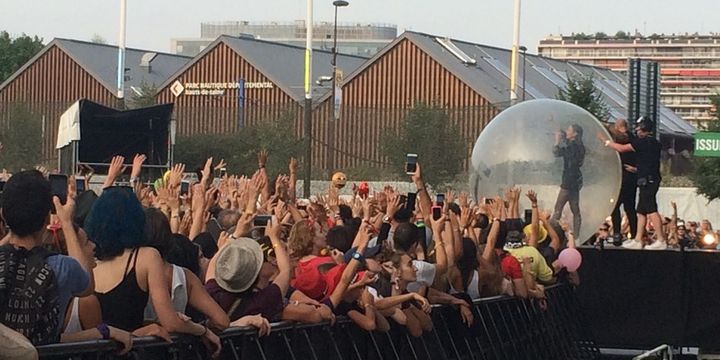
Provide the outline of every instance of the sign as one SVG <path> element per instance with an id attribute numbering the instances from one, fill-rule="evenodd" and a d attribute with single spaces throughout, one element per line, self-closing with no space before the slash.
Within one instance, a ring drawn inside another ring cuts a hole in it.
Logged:
<path id="1" fill-rule="evenodd" d="M 695 134 L 695 141 L 694 156 L 703 157 L 720 157 L 720 133 L 706 132 L 699 132 Z"/>
<path id="2" fill-rule="evenodd" d="M 334 119 L 339 121 L 341 112 L 342 100 L 342 90 L 343 72 L 340 68 L 336 68 L 334 76 L 335 81 L 334 82 Z"/>
<path id="3" fill-rule="evenodd" d="M 182 83 L 179 81 L 175 81 L 170 89 L 174 96 L 179 97 L 180 95 L 193 96 L 221 96 L 225 95 L 227 90 L 244 89 L 270 89 L 274 88 L 274 84 L 270 82 L 247 82 L 243 81 L 233 82 L 218 82 Z"/>

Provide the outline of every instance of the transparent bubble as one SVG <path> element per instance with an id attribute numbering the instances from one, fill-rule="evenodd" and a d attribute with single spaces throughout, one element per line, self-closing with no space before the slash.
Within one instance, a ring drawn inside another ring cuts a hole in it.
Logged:
<path id="1" fill-rule="evenodd" d="M 542 99 L 522 102 L 503 111 L 491 121 L 478 138 L 473 149 L 470 185 L 477 199 L 489 198 L 503 195 L 507 187 L 514 185 L 522 188 L 519 217 L 524 218 L 524 209 L 530 209 L 530 202 L 524 194 L 531 189 L 537 192 L 539 207 L 552 213 L 554 217 L 566 222 L 573 228 L 577 225 L 570 205 L 577 197 L 581 219 L 579 230 L 574 229 L 578 244 L 590 238 L 599 226 L 612 212 L 621 184 L 621 163 L 617 153 L 607 148 L 597 138 L 598 132 L 610 139 L 609 133 L 592 114 L 573 104 L 557 100 Z M 562 189 L 564 199 L 569 199 L 559 214 L 554 210 Z M 577 129 L 582 132 L 582 141 L 566 139 Z M 561 146 L 555 149 L 556 134 L 562 131 Z M 564 171 L 566 156 L 570 166 Z"/>

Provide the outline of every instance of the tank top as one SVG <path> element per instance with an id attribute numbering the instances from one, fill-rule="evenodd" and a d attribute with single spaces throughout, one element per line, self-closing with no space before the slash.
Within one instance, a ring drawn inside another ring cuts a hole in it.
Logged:
<path id="1" fill-rule="evenodd" d="M 116 287 L 105 293 L 95 292 L 101 306 L 103 320 L 107 324 L 128 331 L 132 331 L 142 326 L 144 318 L 144 310 L 148 300 L 148 292 L 141 289 L 138 283 L 135 270 L 138 250 L 136 247 L 132 252 L 128 259 L 125 269 L 125 274 L 122 280 Z"/>
<path id="2" fill-rule="evenodd" d="M 63 332 L 66 334 L 70 334 L 79 332 L 83 330 L 79 317 L 79 298 L 73 297 L 71 304 L 71 312 L 69 318 L 68 323 Z"/>
<path id="3" fill-rule="evenodd" d="M 179 313 L 185 313 L 188 302 L 188 292 L 186 275 L 183 268 L 176 265 L 172 265 L 173 270 L 171 288 L 171 300 L 174 310 Z M 151 300 L 149 300 L 144 311 L 144 319 L 148 321 L 153 321 L 157 320 L 157 316 Z"/>

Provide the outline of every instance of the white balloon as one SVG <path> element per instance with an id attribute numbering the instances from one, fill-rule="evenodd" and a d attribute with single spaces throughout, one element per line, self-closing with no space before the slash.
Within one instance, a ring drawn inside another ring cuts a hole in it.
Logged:
<path id="1" fill-rule="evenodd" d="M 585 148 L 585 158 L 580 170 L 582 174 L 582 186 L 579 193 L 579 204 L 582 223 L 580 230 L 575 232 L 577 242 L 582 243 L 591 237 L 599 225 L 611 214 L 620 190 L 621 180 L 621 163 L 617 153 L 607 148 L 596 138 L 599 132 L 607 139 L 611 138 L 604 126 L 589 112 L 573 104 L 558 100 L 543 99 L 522 102 L 503 111 L 493 119 L 480 135 L 473 148 L 470 186 L 478 200 L 503 195 L 506 188 L 514 185 L 522 188 L 519 217 L 523 217 L 523 209 L 530 209 L 530 204 L 524 193 L 531 189 L 538 193 L 539 208 L 553 212 L 560 188 L 563 174 L 563 158 L 554 156 L 555 134 L 575 123 L 583 130 L 582 143 Z M 572 226 L 573 216 L 568 203 L 563 208 L 561 219 Z"/>

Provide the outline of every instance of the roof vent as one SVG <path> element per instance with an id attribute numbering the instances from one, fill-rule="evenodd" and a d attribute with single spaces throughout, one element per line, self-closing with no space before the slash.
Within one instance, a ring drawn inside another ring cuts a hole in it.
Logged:
<path id="1" fill-rule="evenodd" d="M 474 65 L 476 64 L 476 60 L 468 55 L 458 47 L 448 38 L 444 38 L 436 37 L 436 41 L 439 43 L 447 50 L 464 63 Z"/>
<path id="2" fill-rule="evenodd" d="M 143 55 L 140 62 L 140 67 L 145 68 L 146 68 L 148 73 L 151 72 L 151 63 L 157 55 L 157 53 L 153 52 L 149 52 L 144 54 Z"/>

